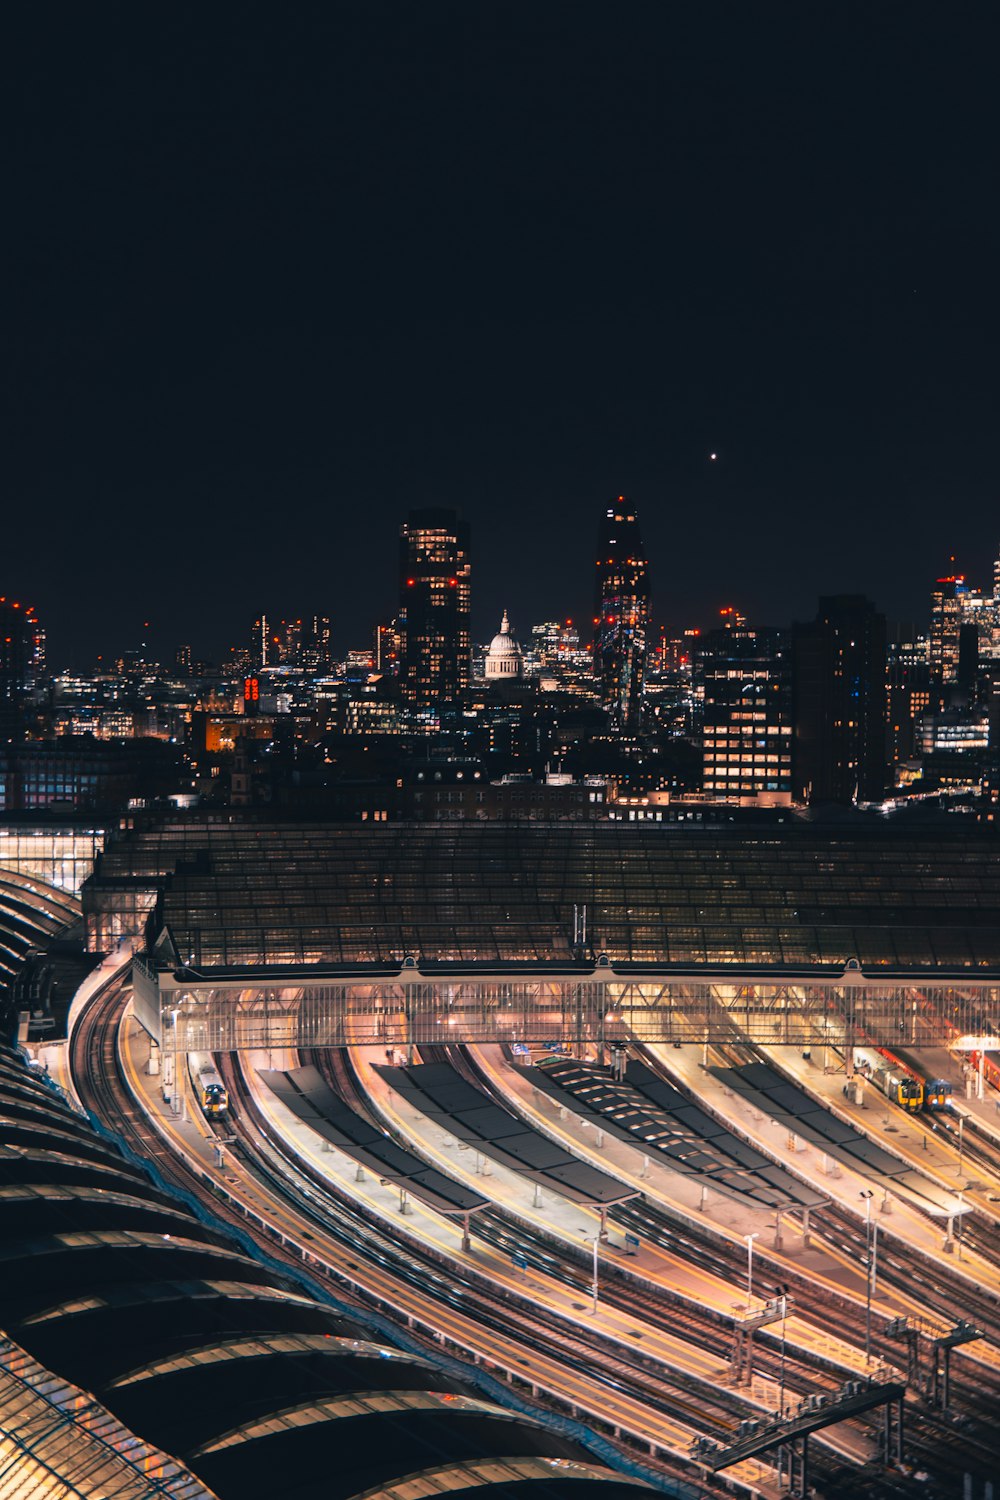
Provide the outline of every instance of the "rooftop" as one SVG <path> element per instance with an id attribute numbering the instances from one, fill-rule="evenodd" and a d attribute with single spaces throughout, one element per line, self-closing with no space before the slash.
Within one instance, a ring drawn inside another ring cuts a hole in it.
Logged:
<path id="1" fill-rule="evenodd" d="M 841 964 L 853 956 L 866 968 L 1000 969 L 1000 841 L 976 830 L 866 829 L 811 825 L 756 829 L 600 823 L 306 824 L 228 814 L 222 819 L 201 814 L 153 824 L 114 841 L 84 892 L 84 911 L 92 933 L 107 913 L 147 892 L 149 906 L 159 892 L 155 928 L 169 927 L 181 962 L 199 967 L 318 964 L 400 964 L 407 955 L 428 963 L 572 963 L 573 908 L 587 908 L 588 950 L 607 955 L 612 964 L 808 966 Z"/>

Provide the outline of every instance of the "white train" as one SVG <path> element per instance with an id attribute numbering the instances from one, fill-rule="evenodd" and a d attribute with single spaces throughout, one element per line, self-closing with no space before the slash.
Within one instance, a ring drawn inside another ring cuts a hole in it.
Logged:
<path id="1" fill-rule="evenodd" d="M 192 1053 L 188 1056 L 189 1068 L 200 1106 L 206 1117 L 210 1119 L 219 1118 L 226 1115 L 228 1111 L 228 1093 L 210 1054 Z"/>

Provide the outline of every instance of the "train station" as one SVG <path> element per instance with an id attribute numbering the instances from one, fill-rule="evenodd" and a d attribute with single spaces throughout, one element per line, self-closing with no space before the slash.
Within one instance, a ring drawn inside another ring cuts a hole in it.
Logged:
<path id="1" fill-rule="evenodd" d="M 142 941 L 140 1016 L 159 1042 L 169 1012 L 183 1050 L 234 1049 L 263 1045 L 431 1044 L 446 1026 L 459 1040 L 533 1041 L 555 1036 L 604 1046 L 627 1036 L 643 1041 L 712 1041 L 737 1033 L 753 1044 L 850 1047 L 855 1033 L 886 1046 L 977 1036 L 1000 1017 L 1000 852 L 991 840 L 927 831 L 821 834 L 804 827 L 769 833 L 609 824 L 548 828 L 526 823 L 346 827 L 204 815 L 134 827 L 107 848 L 82 893 L 88 947 L 104 952 L 123 938 Z"/>
<path id="2" fill-rule="evenodd" d="M 195 1214 L 171 1231 L 161 1273 L 173 1287 L 196 1268 L 200 1303 L 237 1332 L 190 1331 L 189 1355 L 164 1347 L 140 1362 L 126 1346 L 128 1321 L 108 1310 L 100 1370 L 72 1354 L 89 1292 L 117 1273 L 113 1245 L 139 1246 L 150 1210 L 127 1207 L 101 1227 L 85 1192 L 76 1231 L 107 1264 L 75 1259 L 59 1343 L 44 1295 L 11 1330 L 21 1391 L 32 1359 L 92 1388 L 113 1419 L 141 1430 L 158 1474 L 171 1454 L 211 1493 L 272 1493 L 284 1454 L 323 1483 L 325 1439 L 379 1413 L 412 1432 L 413 1453 L 400 1452 L 401 1480 L 433 1430 L 435 1487 L 543 1485 L 567 1497 L 586 1482 L 649 1487 L 690 1500 L 724 1493 L 773 1500 L 804 1484 L 836 1497 L 881 1493 L 887 1475 L 911 1474 L 957 1410 L 973 1421 L 999 1387 L 1000 1140 L 988 1063 L 1000 1016 L 1000 850 L 963 833 L 661 828 L 619 824 L 372 826 L 292 822 L 263 812 L 134 817 L 108 837 L 78 895 L 41 893 L 30 933 L 23 913 L 11 917 L 11 942 L 40 955 L 75 925 L 94 965 L 69 1009 L 70 1043 L 39 1042 L 30 1104 L 10 1056 L 10 1104 L 39 1144 L 59 1137 L 38 1116 L 42 1064 L 85 1107 L 130 1141 L 126 1176 L 148 1155 L 189 1184 L 177 1209 L 156 1181 L 158 1214 Z M 163 1389 L 205 1390 L 207 1368 L 276 1369 L 279 1354 L 314 1367 L 310 1392 L 255 1410 L 242 1374 L 209 1424 L 169 1428 L 152 1420 Z M 312 1344 L 330 1338 L 378 1349 L 395 1381 L 334 1392 Z M 237 1260 L 261 1240 L 282 1265 L 208 1267 L 223 1248 L 210 1204 L 239 1225 Z M 536 1408 L 563 1421 L 502 1437 L 506 1400 L 530 1422 Z M 430 1373 L 400 1386 L 391 1328 Z M 343 1495 L 396 1493 L 393 1478 L 366 1483 L 360 1468 L 343 1472 Z M 266 1339 L 222 1310 L 234 1296 L 252 1320 L 278 1300 Z M 149 1318 L 166 1327 L 172 1292 L 149 1285 Z M 963 1461 L 982 1476 L 972 1436 Z"/>

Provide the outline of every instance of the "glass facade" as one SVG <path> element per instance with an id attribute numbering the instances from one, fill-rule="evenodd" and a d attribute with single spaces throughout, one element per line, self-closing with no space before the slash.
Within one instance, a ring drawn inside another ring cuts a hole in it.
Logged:
<path id="1" fill-rule="evenodd" d="M 4 1494 L 23 1500 L 50 1500 L 55 1495 L 91 1497 L 95 1500 L 196 1500 L 212 1500 L 211 1493 L 197 1478 L 169 1456 L 132 1434 L 89 1394 L 50 1373 L 10 1339 L 0 1340 L 0 1410 L 3 1430 L 0 1445 Z"/>
<path id="2" fill-rule="evenodd" d="M 708 633 L 699 647 L 698 675 L 703 691 L 703 788 L 713 801 L 790 803 L 792 784 L 792 708 L 790 663 L 787 639 L 782 631 L 751 630 L 739 623 Z"/>
<path id="3" fill-rule="evenodd" d="M 91 948 L 105 948 L 104 922 L 121 934 L 138 933 L 162 886 L 160 918 L 173 935 L 181 961 L 195 966 L 400 963 L 408 956 L 435 962 L 555 962 L 572 960 L 573 907 L 587 906 L 592 955 L 605 953 L 613 964 L 839 966 L 854 956 L 867 968 L 1000 969 L 1000 842 L 978 831 L 850 833 L 822 826 L 752 831 L 618 823 L 295 824 L 261 816 L 198 813 L 136 829 L 112 842 L 83 896 Z"/>
<path id="4" fill-rule="evenodd" d="M 404 696 L 415 705 L 452 701 L 469 685 L 471 665 L 471 567 L 469 529 L 453 511 L 443 509 L 413 510 L 400 532 L 400 623 L 403 645 L 402 680 Z"/>
<path id="5" fill-rule="evenodd" d="M 637 728 L 641 718 L 650 608 L 648 565 L 635 507 L 621 495 L 602 516 L 597 543 L 597 575 L 594 626 L 594 670 L 613 723 L 620 728 Z"/>
<path id="6" fill-rule="evenodd" d="M 105 843 L 105 829 L 96 827 L 79 829 L 10 824 L 0 827 L 0 867 L 36 878 L 78 896 L 84 882 L 93 871 L 96 860 Z"/>

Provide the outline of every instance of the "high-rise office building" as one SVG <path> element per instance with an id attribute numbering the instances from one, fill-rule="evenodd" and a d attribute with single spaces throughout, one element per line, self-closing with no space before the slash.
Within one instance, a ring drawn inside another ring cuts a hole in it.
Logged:
<path id="1" fill-rule="evenodd" d="M 586 648 L 581 648 L 579 631 L 571 618 L 564 621 L 547 621 L 531 626 L 531 651 L 540 668 L 548 674 L 569 668 L 578 668 L 583 664 L 590 665 L 591 658 Z"/>
<path id="2" fill-rule="evenodd" d="M 31 695 L 44 672 L 44 634 L 31 607 L 0 597 L 0 743 L 14 743 L 24 738 L 26 709 Z"/>
<path id="3" fill-rule="evenodd" d="M 797 798 L 811 803 L 877 801 L 884 796 L 887 777 L 886 620 L 870 601 L 856 594 L 820 598 L 816 620 L 794 626 L 793 638 L 794 787 Z"/>
<path id="4" fill-rule="evenodd" d="M 959 574 L 937 579 L 932 592 L 930 642 L 930 670 L 932 682 L 939 687 L 954 682 L 958 675 L 960 631 L 963 617 L 962 602 L 968 591 L 965 579 Z"/>
<path id="5" fill-rule="evenodd" d="M 791 759 L 792 733 L 790 665 L 787 633 L 778 630 L 751 630 L 734 611 L 723 611 L 727 621 L 721 628 L 704 633 L 699 642 L 696 675 L 703 692 L 703 789 L 711 799 L 747 805 L 784 805 L 791 802 Z"/>
<path id="6" fill-rule="evenodd" d="M 332 659 L 331 632 L 331 623 L 328 617 L 313 615 L 305 618 L 301 623 L 301 637 L 299 651 L 299 664 L 308 670 L 322 672 L 330 669 Z"/>
<path id="7" fill-rule="evenodd" d="M 267 615 L 262 613 L 260 617 L 254 622 L 251 638 L 250 655 L 253 668 L 257 669 L 267 667 L 274 658 L 275 644 L 271 634 L 271 627 Z"/>
<path id="8" fill-rule="evenodd" d="M 895 782 L 898 777 L 898 767 L 917 754 L 916 727 L 921 717 L 930 710 L 932 692 L 930 680 L 927 638 L 910 634 L 911 638 L 890 642 L 887 649 L 887 762 L 891 779 Z"/>
<path id="9" fill-rule="evenodd" d="M 400 670 L 403 653 L 403 640 L 401 631 L 397 620 L 393 619 L 387 624 L 379 624 L 374 627 L 373 636 L 373 658 L 375 670 L 384 675 L 397 676 Z"/>
<path id="10" fill-rule="evenodd" d="M 400 532 L 400 607 L 398 619 L 403 641 L 402 684 L 405 698 L 416 706 L 453 701 L 470 683 L 471 556 L 468 526 L 450 509 L 429 508 L 411 511 Z"/>
<path id="11" fill-rule="evenodd" d="M 277 653 L 277 661 L 285 665 L 294 665 L 298 663 L 303 637 L 303 622 L 301 617 L 289 620 L 282 620 L 277 633 L 278 648 Z"/>
<path id="12" fill-rule="evenodd" d="M 612 723 L 620 729 L 634 729 L 640 724 L 650 610 L 648 566 L 635 507 L 621 495 L 603 512 L 598 533 L 593 665 Z"/>

